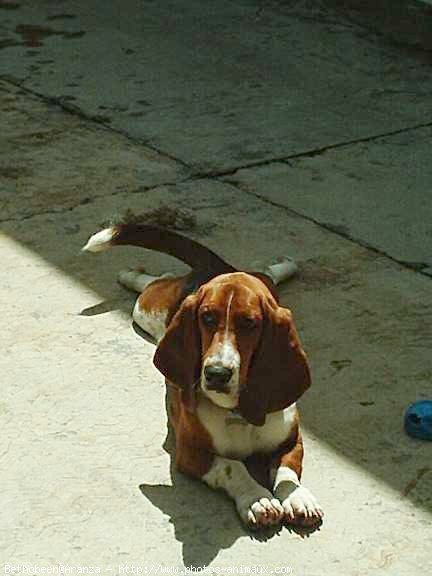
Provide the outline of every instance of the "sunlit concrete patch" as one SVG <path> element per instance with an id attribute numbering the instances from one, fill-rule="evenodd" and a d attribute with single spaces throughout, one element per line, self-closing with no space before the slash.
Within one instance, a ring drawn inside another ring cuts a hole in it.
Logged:
<path id="1" fill-rule="evenodd" d="M 152 478 L 157 480 L 159 469 L 168 469 L 167 457 L 161 447 L 164 437 L 163 389 L 160 377 L 152 366 L 152 346 L 139 338 L 131 331 L 129 319 L 118 311 L 90 317 L 80 316 L 80 312 L 100 301 L 100 297 L 92 290 L 77 282 L 42 258 L 3 235 L 0 239 L 1 261 L 8 271 L 1 281 L 1 306 L 4 313 L 1 335 L 2 413 L 1 459 L 3 471 L 1 541 L 3 562 L 54 564 L 81 559 L 88 565 L 112 562 L 115 551 L 124 551 L 134 533 L 139 538 L 162 519 L 139 495 L 138 484 L 146 478 L 146 469 L 152 468 Z M 113 541 L 108 547 L 103 546 L 96 552 L 94 542 L 101 542 L 101 526 Z M 151 431 L 144 432 L 149 422 L 159 422 Z M 125 528 L 120 535 L 113 520 Z"/>

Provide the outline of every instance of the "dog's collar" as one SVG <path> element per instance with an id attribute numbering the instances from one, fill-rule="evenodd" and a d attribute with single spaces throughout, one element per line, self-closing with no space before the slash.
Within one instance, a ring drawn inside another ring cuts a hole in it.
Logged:
<path id="1" fill-rule="evenodd" d="M 225 418 L 225 421 L 227 425 L 248 425 L 248 423 L 240 413 L 237 409 L 229 410 Z"/>

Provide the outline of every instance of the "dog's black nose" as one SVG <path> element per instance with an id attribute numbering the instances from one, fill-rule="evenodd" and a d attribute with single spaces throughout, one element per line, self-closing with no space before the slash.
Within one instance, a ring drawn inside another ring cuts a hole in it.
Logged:
<path id="1" fill-rule="evenodd" d="M 217 365 L 212 366 L 206 366 L 204 370 L 204 374 L 207 382 L 207 388 L 210 390 L 222 390 L 232 377 L 232 370 L 223 366 Z"/>

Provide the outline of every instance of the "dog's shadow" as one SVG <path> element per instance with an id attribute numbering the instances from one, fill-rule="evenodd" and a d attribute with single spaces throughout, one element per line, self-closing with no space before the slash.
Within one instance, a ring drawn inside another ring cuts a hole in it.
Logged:
<path id="1" fill-rule="evenodd" d="M 162 485 L 141 484 L 139 488 L 142 494 L 147 498 L 169 518 L 174 527 L 176 539 L 183 544 L 183 562 L 186 567 L 200 567 L 207 566 L 218 554 L 221 550 L 229 548 L 241 537 L 245 537 L 261 541 L 265 541 L 279 534 L 282 530 L 287 529 L 303 537 L 309 536 L 314 530 L 302 528 L 286 527 L 270 528 L 256 532 L 248 529 L 242 524 L 238 516 L 233 502 L 222 492 L 212 490 L 200 481 L 186 476 L 176 470 L 175 461 L 175 440 L 174 433 L 168 421 L 166 438 L 163 447 L 170 457 L 170 473 L 172 486 Z"/>
<path id="2" fill-rule="evenodd" d="M 201 482 L 185 476 L 178 472 L 175 467 L 174 433 L 168 423 L 167 436 L 163 447 L 170 457 L 170 473 L 172 486 L 160 485 L 141 484 L 139 488 L 143 495 L 165 514 L 169 516 L 170 520 L 174 527 L 175 538 L 182 543 L 183 551 L 183 561 L 185 566 L 200 567 L 207 565 L 215 558 L 220 550 L 231 547 L 234 542 L 245 533 L 237 519 L 233 517 L 233 511 L 223 494 L 211 490 Z"/>
<path id="3" fill-rule="evenodd" d="M 175 441 L 174 432 L 168 422 L 167 427 L 167 434 L 163 447 L 170 457 L 170 466 L 171 486 L 143 484 L 139 486 L 140 492 L 165 514 L 169 516 L 170 520 L 174 527 L 175 538 L 182 543 L 183 553 L 183 562 L 186 567 L 201 567 L 207 565 L 216 557 L 220 550 L 230 548 L 238 538 L 246 534 L 240 523 L 234 515 L 234 511 L 223 493 L 213 491 L 199 481 L 188 477 L 178 472 L 175 465 Z"/>

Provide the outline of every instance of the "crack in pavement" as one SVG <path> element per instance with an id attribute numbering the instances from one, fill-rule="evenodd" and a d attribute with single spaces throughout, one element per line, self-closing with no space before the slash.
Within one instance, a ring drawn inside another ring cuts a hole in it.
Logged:
<path id="1" fill-rule="evenodd" d="M 133 137 L 126 131 L 113 127 L 108 123 L 103 121 L 97 116 L 85 113 L 82 109 L 58 97 L 47 96 L 24 86 L 18 82 L 13 82 L 10 77 L 0 76 L 0 80 L 20 89 L 33 96 L 39 98 L 49 104 L 57 106 L 67 113 L 80 118 L 114 133 L 123 136 L 132 143 L 145 146 L 162 156 L 178 163 L 192 172 L 188 178 L 193 179 L 215 178 L 233 175 L 240 170 L 270 165 L 274 163 L 289 163 L 290 160 L 300 158 L 309 158 L 323 154 L 328 151 L 362 143 L 372 142 L 384 138 L 425 128 L 432 127 L 432 121 L 417 124 L 397 129 L 350 140 L 342 141 L 308 150 L 257 161 L 218 170 L 201 171 L 193 172 L 193 166 L 176 156 L 170 154 L 156 147 L 146 140 Z"/>
<path id="2" fill-rule="evenodd" d="M 109 131 L 122 136 L 132 143 L 146 147 L 161 156 L 176 162 L 190 171 L 193 168 L 181 159 L 159 149 L 146 140 L 132 137 L 128 132 L 112 126 L 107 122 L 102 121 L 99 115 L 92 115 L 85 112 L 79 107 L 65 100 L 61 97 L 48 96 L 38 92 L 25 86 L 21 83 L 13 80 L 8 75 L 0 75 L 0 80 L 23 91 L 28 94 L 41 100 L 50 105 L 56 106 L 65 112 Z"/>
<path id="3" fill-rule="evenodd" d="M 40 216 L 51 215 L 56 215 L 74 211 L 84 205 L 91 204 L 107 196 L 98 195 L 93 197 L 86 197 L 74 205 L 50 210 L 42 210 L 21 216 L 2 219 L 0 219 L 0 224 L 6 224 L 16 222 L 23 222 Z M 121 190 L 113 192 L 109 194 L 109 198 L 123 194 L 129 195 L 134 194 L 146 193 L 159 188 L 163 188 L 174 187 L 187 181 L 187 178 L 184 179 L 180 179 L 175 182 L 171 181 L 159 183 L 151 186 L 140 186 L 139 188 L 131 190 Z"/>
<path id="4" fill-rule="evenodd" d="M 138 189 L 126 192 L 130 194 L 145 193 L 155 189 L 169 186 L 174 187 L 183 183 L 214 179 L 231 185 L 246 194 L 253 196 L 267 204 L 279 208 L 283 208 L 287 213 L 303 219 L 323 228 L 330 232 L 387 258 L 396 263 L 431 279 L 432 275 L 426 271 L 430 266 L 425 262 L 412 262 L 401 260 L 359 238 L 352 236 L 346 230 L 342 230 L 337 226 L 319 220 L 269 199 L 252 191 L 235 180 L 229 180 L 226 176 L 233 176 L 242 170 L 266 166 L 279 163 L 289 164 L 291 160 L 301 158 L 311 158 L 324 154 L 328 151 L 374 141 L 425 128 L 432 127 L 432 122 L 426 122 L 394 130 L 328 145 L 284 156 L 251 162 L 246 164 L 225 169 L 199 172 L 193 172 L 191 166 L 182 160 L 163 151 L 153 146 L 144 140 L 134 138 L 124 131 L 113 127 L 94 116 L 86 114 L 82 109 L 59 98 L 44 95 L 14 82 L 9 78 L 0 76 L 1 80 L 51 105 L 57 106 L 65 112 L 126 138 L 132 143 L 149 148 L 161 156 L 176 162 L 190 171 L 189 175 L 177 180 L 146 187 L 142 186 Z M 85 198 L 75 205 L 55 210 L 48 210 L 37 212 L 23 216 L 3 219 L 0 223 L 20 222 L 44 215 L 55 215 L 70 212 L 86 204 L 92 203 L 102 197 L 98 196 L 94 198 Z M 124 190 L 110 193 L 110 197 L 121 194 L 126 194 Z"/>
<path id="5" fill-rule="evenodd" d="M 339 226 L 318 220 L 302 212 L 295 210 L 284 205 L 269 199 L 257 193 L 252 191 L 247 187 L 234 180 L 225 179 L 221 181 L 228 183 L 244 193 L 252 196 L 272 206 L 283 210 L 290 215 L 310 222 L 346 240 L 373 252 L 378 255 L 385 257 L 403 267 L 418 273 L 432 280 L 432 274 L 425 271 L 430 268 L 429 264 L 424 262 L 412 262 L 398 259 L 385 251 L 370 244 L 366 241 L 352 235 L 344 229 L 342 230 Z"/>
<path id="6" fill-rule="evenodd" d="M 284 163 L 289 165 L 290 160 L 301 158 L 312 158 L 324 154 L 328 151 L 351 146 L 363 143 L 371 142 L 405 133 L 422 129 L 432 127 L 432 121 L 390 131 L 346 141 L 339 142 L 320 147 L 291 154 L 264 160 L 260 160 L 242 165 L 220 170 L 215 170 L 204 172 L 196 172 L 191 174 L 190 179 L 217 178 L 235 175 L 238 171 L 266 166 L 278 163 Z"/>

